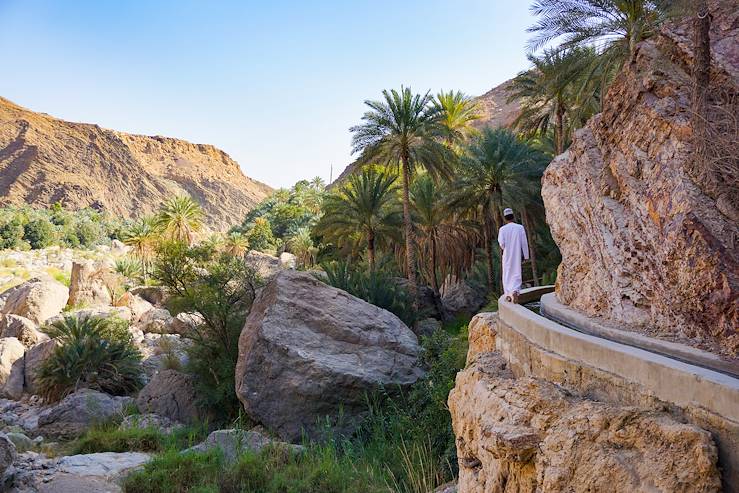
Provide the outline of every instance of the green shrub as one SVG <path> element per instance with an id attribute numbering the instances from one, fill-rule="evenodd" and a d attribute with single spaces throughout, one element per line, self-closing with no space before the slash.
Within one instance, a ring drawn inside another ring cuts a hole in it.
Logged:
<path id="1" fill-rule="evenodd" d="M 24 226 L 24 230 L 23 239 L 29 243 L 33 249 L 40 249 L 51 245 L 54 240 L 54 231 L 51 223 L 45 219 L 36 219 L 31 221 Z"/>
<path id="2" fill-rule="evenodd" d="M 246 452 L 233 464 L 225 464 L 221 455 L 216 451 L 204 453 L 181 453 L 169 452 L 157 457 L 145 466 L 143 470 L 129 475 L 124 484 L 124 492 L 129 493 L 172 493 L 186 491 L 210 492 L 307 493 L 390 493 L 387 477 L 381 467 L 364 461 L 360 458 L 343 452 L 330 443 L 324 444 L 310 444 L 303 453 L 298 454 L 276 447 L 269 447 L 258 453 Z"/>
<path id="3" fill-rule="evenodd" d="M 0 225 L 0 249 L 14 249 L 18 248 L 18 244 L 22 241 L 24 233 L 24 229 L 21 221 L 15 218 L 1 224 Z"/>
<path id="4" fill-rule="evenodd" d="M 195 427 L 184 427 L 178 428 L 167 434 L 156 428 L 139 428 L 121 429 L 114 423 L 108 423 L 94 426 L 75 442 L 72 450 L 73 454 L 85 454 L 103 452 L 123 452 L 130 451 L 153 452 L 163 452 L 167 450 L 181 450 L 192 446 L 202 441 L 206 435 L 205 426 Z"/>
<path id="5" fill-rule="evenodd" d="M 320 278 L 328 284 L 351 294 L 368 302 L 393 313 L 411 327 L 419 316 L 413 308 L 412 298 L 403 284 L 402 279 L 380 267 L 373 272 L 368 272 L 367 268 L 355 268 L 347 262 L 339 261 L 321 264 L 325 274 L 325 278 Z"/>
<path id="6" fill-rule="evenodd" d="M 40 366 L 38 380 L 40 394 L 47 400 L 55 401 L 80 388 L 89 388 L 115 395 L 126 395 L 141 387 L 142 381 L 141 355 L 132 343 L 130 334 L 127 329 L 127 322 L 119 319 L 107 319 L 90 317 L 82 318 L 65 315 L 62 320 L 56 322 L 46 329 L 50 337 L 58 338 L 61 344 Z"/>
<path id="7" fill-rule="evenodd" d="M 235 392 L 235 367 L 238 356 L 238 340 L 246 318 L 261 282 L 257 274 L 239 258 L 225 253 L 214 252 L 210 246 L 189 247 L 183 243 L 172 242 L 163 244 L 157 249 L 154 265 L 154 278 L 171 293 L 169 304 L 173 311 L 199 312 L 206 321 L 192 333 L 193 343 L 189 350 L 188 370 L 195 375 L 200 406 L 208 410 L 216 422 L 230 421 L 238 417 L 241 407 Z"/>
<path id="8" fill-rule="evenodd" d="M 124 257 L 115 261 L 115 271 L 119 274 L 131 280 L 143 280 L 143 273 L 142 264 L 140 260 L 130 257 Z"/>
<path id="9" fill-rule="evenodd" d="M 107 240 L 107 238 L 102 232 L 99 225 L 89 220 L 78 221 L 75 230 L 75 234 L 78 239 L 80 246 L 85 248 L 93 246 L 100 243 L 105 240 Z"/>

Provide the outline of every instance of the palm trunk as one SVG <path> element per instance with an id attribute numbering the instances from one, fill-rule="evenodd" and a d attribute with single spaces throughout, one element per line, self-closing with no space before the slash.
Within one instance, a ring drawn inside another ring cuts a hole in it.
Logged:
<path id="1" fill-rule="evenodd" d="M 703 145 L 705 138 L 707 114 L 708 91 L 709 83 L 711 58 L 710 51 L 710 27 L 711 19 L 706 0 L 697 0 L 695 7 L 696 11 L 693 23 L 694 32 L 693 45 L 694 55 L 692 75 L 693 83 L 692 99 L 694 128 L 697 145 Z"/>
<path id="2" fill-rule="evenodd" d="M 558 155 L 564 152 L 564 110 L 561 105 L 558 105 L 555 118 L 555 138 L 556 154 Z"/>
<path id="3" fill-rule="evenodd" d="M 528 238 L 531 267 L 534 286 L 539 286 L 539 281 L 536 260 L 535 233 L 529 216 L 525 208 L 522 211 L 522 219 L 526 230 Z"/>
<path id="4" fill-rule="evenodd" d="M 492 238 L 492 227 L 489 219 L 486 218 L 484 224 L 484 236 L 487 267 L 487 282 L 489 290 L 493 292 L 495 285 Z"/>
<path id="5" fill-rule="evenodd" d="M 405 245 L 406 253 L 405 257 L 406 263 L 406 273 L 410 286 L 410 293 L 416 307 L 418 306 L 417 293 L 417 286 L 415 260 L 415 241 L 410 209 L 410 200 L 409 196 L 410 180 L 410 163 L 407 155 L 402 155 L 402 168 L 403 188 L 402 192 L 403 198 L 403 218 L 405 234 Z"/>
<path id="6" fill-rule="evenodd" d="M 446 314 L 441 300 L 440 289 L 437 277 L 437 248 L 435 236 L 432 233 L 431 240 L 431 283 L 434 296 L 434 300 L 438 313 L 442 320 L 446 320 Z"/>
<path id="7" fill-rule="evenodd" d="M 375 273 L 375 238 L 374 231 L 370 230 L 368 233 L 368 248 L 367 252 L 368 258 L 369 269 L 371 273 Z"/>

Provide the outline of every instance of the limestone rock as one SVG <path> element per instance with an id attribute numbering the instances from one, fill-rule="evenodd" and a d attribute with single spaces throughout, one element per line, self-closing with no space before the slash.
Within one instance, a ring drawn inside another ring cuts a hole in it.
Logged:
<path id="1" fill-rule="evenodd" d="M 442 324 L 439 320 L 432 318 L 425 318 L 427 319 L 420 320 L 415 324 L 414 332 L 420 337 L 426 336 L 426 337 L 430 336 L 437 331 L 442 329 Z"/>
<path id="2" fill-rule="evenodd" d="M 12 465 L 16 458 L 16 448 L 12 441 L 8 437 L 8 436 L 0 432 L 0 477 Z"/>
<path id="3" fill-rule="evenodd" d="M 56 347 L 60 345 L 56 339 L 51 339 L 34 346 L 26 351 L 24 359 L 24 385 L 25 391 L 31 394 L 36 394 L 38 390 L 37 385 L 37 379 L 39 370 L 42 363 L 51 356 Z"/>
<path id="4" fill-rule="evenodd" d="M 60 401 L 41 412 L 38 419 L 38 433 L 44 436 L 56 438 L 74 438 L 81 435 L 94 424 L 104 422 L 116 416 L 121 416 L 125 406 L 132 402 L 131 397 L 119 397 L 110 395 L 90 389 L 81 389 L 69 395 Z"/>
<path id="5" fill-rule="evenodd" d="M 178 314 L 170 321 L 168 333 L 177 334 L 184 336 L 192 336 L 197 327 L 204 323 L 203 317 L 198 313 L 188 313 L 184 312 Z"/>
<path id="6" fill-rule="evenodd" d="M 47 335 L 39 331 L 35 323 L 28 319 L 18 315 L 9 314 L 0 316 L 0 337 L 16 337 L 27 349 L 44 341 L 49 339 Z"/>
<path id="7" fill-rule="evenodd" d="M 69 298 L 68 305 L 73 306 L 98 305 L 109 305 L 112 301 L 110 292 L 106 287 L 104 281 L 104 277 L 109 270 L 98 263 L 90 261 L 83 262 L 73 262 L 72 267 L 69 291 Z"/>
<path id="8" fill-rule="evenodd" d="M 301 445 L 290 444 L 271 439 L 262 432 L 255 430 L 246 431 L 238 429 L 226 429 L 213 431 L 203 442 L 188 449 L 187 452 L 195 451 L 200 452 L 204 452 L 218 447 L 222 452 L 225 460 L 229 463 L 235 462 L 239 455 L 247 451 L 258 452 L 268 446 L 277 447 L 281 447 L 292 452 L 299 452 L 304 449 Z"/>
<path id="9" fill-rule="evenodd" d="M 387 389 L 410 385 L 423 374 L 416 364 L 419 348 L 416 337 L 395 315 L 321 282 L 308 273 L 286 270 L 278 273 L 257 298 L 247 319 L 239 341 L 239 356 L 236 371 L 236 390 L 248 414 L 287 441 L 299 441 L 304 430 L 310 438 L 319 436 L 327 417 L 340 432 L 350 432 L 366 410 L 365 394 L 381 386 Z M 341 408 L 343 422 L 337 422 Z"/>
<path id="10" fill-rule="evenodd" d="M 158 430 L 164 434 L 169 434 L 184 425 L 180 423 L 172 420 L 166 417 L 151 413 L 145 414 L 135 414 L 127 416 L 124 418 L 119 427 L 122 429 L 148 429 L 152 428 Z"/>
<path id="11" fill-rule="evenodd" d="M 19 315 L 29 319 L 36 324 L 41 325 L 48 319 L 60 313 L 67 303 L 68 297 L 68 290 L 66 286 L 52 279 L 33 278 L 3 293 L 5 300 L 1 313 Z"/>
<path id="12" fill-rule="evenodd" d="M 183 423 L 191 423 L 196 422 L 202 417 L 195 403 L 197 398 L 192 377 L 184 373 L 174 370 L 162 370 L 152 378 L 150 382 L 141 390 L 136 400 L 137 407 L 143 413 L 153 413 Z"/>
<path id="13" fill-rule="evenodd" d="M 484 306 L 486 301 L 484 289 L 477 289 L 465 280 L 456 280 L 448 279 L 441 288 L 441 301 L 447 314 L 453 317 L 461 315 L 471 316 Z"/>
<path id="14" fill-rule="evenodd" d="M 498 319 L 498 312 L 482 312 L 473 317 L 468 326 L 468 340 L 467 365 L 471 364 L 478 355 L 484 353 L 491 352 L 496 349 L 495 340 L 497 332 L 496 327 Z"/>
<path id="15" fill-rule="evenodd" d="M 173 318 L 167 309 L 160 308 L 153 308 L 142 315 L 135 325 L 145 333 L 155 333 L 164 334 L 169 333 L 171 323 Z"/>
<path id="16" fill-rule="evenodd" d="M 575 136 L 569 150 L 552 161 L 544 175 L 542 192 L 551 232 L 562 254 L 556 288 L 557 299 L 567 305 L 653 335 L 690 343 L 729 356 L 739 356 L 739 249 L 737 245 L 739 190 L 736 167 L 736 146 L 727 154 L 726 175 L 717 166 L 695 160 L 691 111 L 691 28 L 689 24 L 664 28 L 662 34 L 639 45 L 631 62 L 625 65 L 604 98 L 603 112 L 593 117 Z M 737 9 L 727 12 L 713 12 L 712 34 L 712 84 L 710 105 L 719 104 L 721 93 L 738 94 L 739 72 Z M 736 109 L 724 106 L 717 114 L 735 114 Z M 709 151 L 715 143 L 707 142 Z M 715 115 L 709 115 L 709 126 Z"/>
<path id="17" fill-rule="evenodd" d="M 481 353 L 470 366 L 457 375 L 456 385 L 448 397 L 460 468 L 459 493 L 483 493 L 495 491 L 542 492 L 654 492 L 719 492 L 721 487 L 717 463 L 717 450 L 710 433 L 695 426 L 679 423 L 666 414 L 594 402 L 574 396 L 552 383 L 529 377 L 516 379 L 498 353 Z"/>
<path id="18" fill-rule="evenodd" d="M 168 297 L 169 296 L 165 288 L 158 286 L 139 286 L 132 288 L 129 292 L 133 295 L 138 296 L 142 298 L 153 305 L 159 306 L 165 304 Z"/>
<path id="19" fill-rule="evenodd" d="M 17 338 L 13 337 L 8 337 L 4 338 L 0 338 L 0 387 L 2 395 L 16 399 L 20 397 L 23 391 L 23 375 L 24 371 L 23 360 L 25 348 Z"/>
<path id="20" fill-rule="evenodd" d="M 245 256 L 245 261 L 247 265 L 254 269 L 257 274 L 266 282 L 272 279 L 282 268 L 280 258 L 254 250 L 250 250 Z"/>
<path id="21" fill-rule="evenodd" d="M 59 315 L 52 317 L 47 320 L 45 325 L 49 325 L 61 321 L 66 317 L 73 317 L 84 320 L 90 318 L 97 318 L 106 319 L 114 317 L 123 320 L 130 321 L 132 317 L 131 311 L 128 307 L 99 306 L 94 307 L 71 310 Z"/>
<path id="22" fill-rule="evenodd" d="M 34 441 L 27 436 L 23 433 L 19 432 L 9 432 L 5 434 L 8 439 L 14 444 L 15 448 L 18 453 L 22 453 L 32 449 L 34 445 Z"/>
<path id="23" fill-rule="evenodd" d="M 127 307 L 131 313 L 131 320 L 136 321 L 140 319 L 144 314 L 154 308 L 154 305 L 140 296 L 132 294 L 131 292 L 126 292 L 117 300 L 116 305 L 120 307 Z"/>

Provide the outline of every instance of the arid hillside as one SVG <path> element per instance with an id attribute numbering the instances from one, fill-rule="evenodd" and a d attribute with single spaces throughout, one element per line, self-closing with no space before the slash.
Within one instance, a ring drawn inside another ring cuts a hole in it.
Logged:
<path id="1" fill-rule="evenodd" d="M 134 135 L 101 128 L 97 125 L 69 122 L 28 110 L 0 97 L 0 205 L 20 204 L 25 203 L 44 208 L 60 200 L 68 208 L 96 207 L 127 219 L 155 211 L 164 200 L 175 194 L 189 194 L 203 206 L 210 228 L 223 229 L 240 222 L 248 211 L 271 192 L 271 188 L 244 175 L 238 164 L 224 152 L 210 145 L 198 144 L 167 137 Z"/>

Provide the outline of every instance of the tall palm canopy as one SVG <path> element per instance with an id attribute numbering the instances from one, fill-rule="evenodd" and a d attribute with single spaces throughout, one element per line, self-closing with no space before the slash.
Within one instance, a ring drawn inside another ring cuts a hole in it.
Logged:
<path id="1" fill-rule="evenodd" d="M 172 240 L 184 242 L 190 244 L 194 241 L 194 235 L 201 230 L 203 223 L 204 213 L 200 205 L 191 198 L 187 196 L 177 196 L 166 202 L 163 206 L 157 217 L 157 224 L 161 229 L 165 235 L 169 236 Z"/>
<path id="2" fill-rule="evenodd" d="M 560 43 L 558 49 L 567 49 L 590 46 L 595 48 L 599 55 L 596 62 L 601 66 L 600 73 L 607 77 L 613 75 L 634 52 L 638 43 L 656 34 L 660 26 L 668 16 L 672 2 L 668 0 L 535 0 L 530 10 L 538 19 L 534 26 L 527 29 L 535 35 L 529 42 L 528 46 L 531 51 L 539 50 L 556 41 Z"/>
<path id="3" fill-rule="evenodd" d="M 434 103 L 435 108 L 441 114 L 440 121 L 444 134 L 444 141 L 450 146 L 463 143 L 467 139 L 473 128 L 471 124 L 482 116 L 477 105 L 474 100 L 459 91 L 442 91 L 436 95 Z"/>
<path id="4" fill-rule="evenodd" d="M 154 219 L 150 217 L 144 217 L 133 224 L 123 232 L 123 242 L 132 248 L 135 255 L 141 263 L 142 272 L 144 279 L 147 279 L 150 268 L 151 259 L 158 233 Z"/>
<path id="5" fill-rule="evenodd" d="M 414 179 L 410 192 L 413 216 L 417 231 L 417 243 L 420 254 L 419 263 L 423 274 L 433 290 L 438 311 L 443 314 L 444 310 L 440 300 L 440 286 L 438 275 L 444 278 L 449 274 L 457 274 L 464 268 L 470 268 L 473 260 L 470 254 L 470 246 L 476 243 L 477 230 L 474 225 L 460 217 L 456 210 L 449 205 L 450 188 L 448 184 L 435 181 L 426 173 Z"/>
<path id="6" fill-rule="evenodd" d="M 530 138 L 539 135 L 545 136 L 551 127 L 554 131 L 555 153 L 559 154 L 563 152 L 572 133 L 597 111 L 599 96 L 599 84 L 586 76 L 590 73 L 590 68 L 597 57 L 594 48 L 573 48 L 565 50 L 545 50 L 541 56 L 530 54 L 528 58 L 532 64 L 532 69 L 521 73 L 513 80 L 509 89 L 509 101 L 516 100 L 520 102 L 521 111 L 513 126 Z"/>
<path id="7" fill-rule="evenodd" d="M 446 134 L 440 121 L 442 116 L 441 111 L 433 103 L 433 98 L 428 92 L 424 95 L 413 94 L 410 88 L 401 87 L 400 91 L 383 91 L 383 101 L 364 101 L 370 109 L 362 117 L 363 123 L 350 129 L 353 134 L 353 153 L 362 152 L 365 159 L 385 164 L 400 166 L 402 181 L 403 217 L 405 237 L 405 268 L 411 289 L 415 296 L 416 282 L 415 241 L 411 213 L 409 194 L 411 179 L 418 165 L 424 168 L 433 176 L 450 176 L 454 156 L 452 151 L 442 142 Z"/>
<path id="8" fill-rule="evenodd" d="M 504 206 L 524 205 L 533 193 L 538 193 L 538 182 L 546 162 L 546 158 L 526 143 L 520 140 L 510 130 L 486 128 L 480 136 L 473 140 L 459 167 L 457 179 L 453 185 L 454 193 L 452 205 L 476 213 L 482 222 L 488 268 L 488 283 L 491 288 L 495 285 L 493 261 L 494 257 L 493 242 L 498 230 L 503 223 L 502 210 Z"/>
<path id="9" fill-rule="evenodd" d="M 327 239 L 340 245 L 348 243 L 366 245 L 368 262 L 371 270 L 375 269 L 375 254 L 378 243 L 392 236 L 397 232 L 400 221 L 395 184 L 396 176 L 371 166 L 363 169 L 360 173 L 351 175 L 343 186 L 326 197 L 324 204 L 324 214 L 317 226 L 318 231 L 324 234 Z"/>

